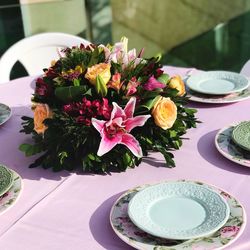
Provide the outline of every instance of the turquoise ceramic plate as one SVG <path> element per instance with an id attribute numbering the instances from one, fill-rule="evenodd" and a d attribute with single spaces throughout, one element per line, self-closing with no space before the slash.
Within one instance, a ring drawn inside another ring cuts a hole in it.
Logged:
<path id="1" fill-rule="evenodd" d="M 199 184 L 190 182 L 171 182 L 167 183 L 162 183 L 147 188 L 135 195 L 129 204 L 128 210 L 128 214 L 132 222 L 138 227 L 148 233 L 158 237 L 170 239 L 188 239 L 201 237 L 209 235 L 215 232 L 225 224 L 229 216 L 230 209 L 227 203 L 219 194 L 208 188 Z"/>
<path id="2" fill-rule="evenodd" d="M 226 192 L 210 185 L 199 182 L 197 184 L 205 186 L 213 190 L 225 198 L 226 201 L 230 208 L 230 215 L 225 225 L 210 236 L 197 238 L 188 240 L 177 240 L 165 239 L 153 236 L 141 230 L 133 224 L 128 215 L 128 205 L 131 199 L 139 192 L 150 185 L 145 185 L 134 188 L 121 195 L 114 204 L 110 213 L 110 223 L 116 235 L 122 240 L 136 249 L 145 250 L 199 250 L 215 250 L 227 248 L 231 244 L 238 239 L 244 230 L 247 221 L 244 209 L 237 199 Z M 186 180 L 180 180 L 180 182 L 190 182 Z"/>
<path id="3" fill-rule="evenodd" d="M 235 127 L 232 132 L 232 138 L 235 143 L 242 148 L 248 151 L 250 151 L 250 121 L 245 121 L 236 126 Z"/>
<path id="4" fill-rule="evenodd" d="M 189 89 L 200 93 L 212 95 L 226 95 L 231 93 L 243 91 L 245 89 L 249 86 L 249 82 L 247 78 L 237 73 L 224 71 L 209 71 L 207 72 L 202 72 L 191 76 L 187 79 L 186 83 Z"/>
<path id="5" fill-rule="evenodd" d="M 10 170 L 5 166 L 0 164 L 0 196 L 7 192 L 9 190 L 13 183 L 13 174 L 11 170 Z"/>
<path id="6" fill-rule="evenodd" d="M 1 125 L 7 121 L 10 117 L 11 115 L 11 111 L 10 107 L 7 106 L 7 105 L 0 103 L 0 125 Z"/>

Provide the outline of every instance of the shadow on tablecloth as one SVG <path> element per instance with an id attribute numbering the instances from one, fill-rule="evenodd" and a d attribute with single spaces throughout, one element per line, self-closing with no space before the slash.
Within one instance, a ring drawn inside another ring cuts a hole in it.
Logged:
<path id="1" fill-rule="evenodd" d="M 113 250 L 129 250 L 134 249 L 122 241 L 114 232 L 110 224 L 109 218 L 111 209 L 114 203 L 125 191 L 120 193 L 119 193 L 110 197 L 110 198 L 106 200 L 95 210 L 90 219 L 89 223 L 89 227 L 92 234 L 95 240 L 102 246 L 106 249 Z"/>
<path id="2" fill-rule="evenodd" d="M 217 134 L 218 130 L 214 130 L 202 136 L 199 140 L 197 145 L 198 151 L 203 158 L 214 166 L 225 170 L 240 174 L 246 175 L 250 175 L 250 169 L 247 167 L 238 164 L 229 160 L 219 153 L 215 146 L 215 142 L 214 142 L 216 134 Z"/>

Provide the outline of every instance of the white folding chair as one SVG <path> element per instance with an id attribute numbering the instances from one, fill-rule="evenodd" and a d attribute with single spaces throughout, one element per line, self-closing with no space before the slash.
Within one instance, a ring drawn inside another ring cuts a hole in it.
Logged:
<path id="1" fill-rule="evenodd" d="M 43 73 L 42 69 L 49 67 L 52 60 L 57 60 L 59 57 L 57 49 L 60 48 L 70 47 L 80 45 L 81 43 L 85 45 L 89 44 L 90 42 L 80 37 L 68 34 L 62 33 L 52 33 L 43 33 L 31 36 L 23 39 L 19 41 L 10 47 L 2 56 L 0 60 L 0 83 L 8 82 L 10 79 L 10 73 L 13 66 L 18 61 L 23 65 L 29 75 L 38 75 Z"/>
<path id="2" fill-rule="evenodd" d="M 241 70 L 240 73 L 246 76 L 250 77 L 250 60 L 248 60 L 244 65 Z"/>

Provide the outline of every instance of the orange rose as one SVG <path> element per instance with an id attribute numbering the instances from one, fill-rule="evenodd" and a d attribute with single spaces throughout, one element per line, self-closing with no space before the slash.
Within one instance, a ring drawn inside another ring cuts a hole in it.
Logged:
<path id="1" fill-rule="evenodd" d="M 177 89 L 178 90 L 178 94 L 179 96 L 183 96 L 185 93 L 185 85 L 183 81 L 179 75 L 175 76 L 170 79 L 169 86 L 171 88 Z"/>
<path id="2" fill-rule="evenodd" d="M 152 115 L 154 118 L 155 124 L 165 130 L 171 128 L 173 125 L 177 117 L 177 108 L 174 102 L 169 98 L 164 97 L 160 97 L 156 103 L 155 104 L 152 111 Z"/>
<path id="3" fill-rule="evenodd" d="M 52 116 L 52 112 L 47 104 L 36 104 L 34 111 L 34 129 L 38 134 L 45 133 L 43 132 L 47 129 L 47 125 L 46 127 L 43 122 L 44 122 L 45 119 L 53 117 Z"/>
<path id="4" fill-rule="evenodd" d="M 99 63 L 101 64 L 97 64 L 87 69 L 87 71 L 85 75 L 85 78 L 89 80 L 89 81 L 92 85 L 96 85 L 96 79 L 98 75 L 102 78 L 103 82 L 106 84 L 108 83 L 111 77 L 111 75 L 110 71 L 111 65 L 109 64 L 103 63 Z"/>

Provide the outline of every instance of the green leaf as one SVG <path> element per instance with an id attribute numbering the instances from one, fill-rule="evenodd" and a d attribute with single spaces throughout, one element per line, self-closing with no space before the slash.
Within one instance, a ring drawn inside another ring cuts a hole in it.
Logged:
<path id="1" fill-rule="evenodd" d="M 126 166 L 130 166 L 132 159 L 129 153 L 127 151 L 123 156 L 123 164 Z"/>
<path id="2" fill-rule="evenodd" d="M 98 63 L 99 59 L 99 52 L 101 52 L 98 47 L 97 48 L 96 47 L 92 53 L 91 52 L 91 57 L 89 63 L 88 62 L 88 67 L 90 67 Z"/>
<path id="3" fill-rule="evenodd" d="M 64 102 L 68 102 L 73 100 L 78 97 L 79 97 L 87 91 L 87 87 L 85 86 L 70 86 L 68 87 L 59 87 L 55 89 L 55 96 L 59 99 Z"/>
<path id="4" fill-rule="evenodd" d="M 162 56 L 161 52 L 160 54 L 159 52 L 155 57 L 156 62 L 159 62 L 161 60 Z"/>
<path id="5" fill-rule="evenodd" d="M 95 160 L 95 158 L 94 154 L 88 154 L 88 158 L 93 161 Z"/>
<path id="6" fill-rule="evenodd" d="M 107 87 L 102 78 L 100 75 L 97 75 L 96 81 L 96 85 L 95 85 L 97 93 L 103 97 L 107 95 Z"/>
<path id="7" fill-rule="evenodd" d="M 76 86 L 80 86 L 80 80 L 78 79 L 74 79 L 73 81 L 73 85 Z"/>
<path id="8" fill-rule="evenodd" d="M 33 145 L 29 144 L 22 144 L 19 146 L 19 150 L 23 152 L 24 152 L 27 157 L 30 156 L 31 156 L 38 153 L 42 151 L 42 146 L 38 144 Z"/>
<path id="9" fill-rule="evenodd" d="M 161 96 L 157 96 L 154 98 L 149 100 L 142 104 L 141 103 L 141 107 L 143 107 L 147 109 L 147 110 L 151 110 L 156 102 L 157 102 L 160 97 Z"/>
<path id="10" fill-rule="evenodd" d="M 157 78 L 158 81 L 164 84 L 168 84 L 167 83 L 169 80 L 169 75 L 167 74 L 163 74 Z"/>
<path id="11" fill-rule="evenodd" d="M 92 96 L 92 89 L 91 88 L 89 89 L 84 93 L 83 94 L 83 95 L 87 95 Z"/>
<path id="12" fill-rule="evenodd" d="M 68 156 L 67 152 L 63 151 L 64 152 L 60 152 L 58 155 L 60 162 L 61 166 L 62 165 L 64 161 Z"/>
<path id="13" fill-rule="evenodd" d="M 159 96 L 159 93 L 162 92 L 162 89 L 156 89 L 153 91 L 147 91 L 143 93 L 142 98 L 143 99 L 147 99 L 156 98 L 154 97 Z"/>
<path id="14" fill-rule="evenodd" d="M 177 132 L 174 130 L 169 130 L 170 139 L 171 138 L 173 138 L 177 136 Z"/>

